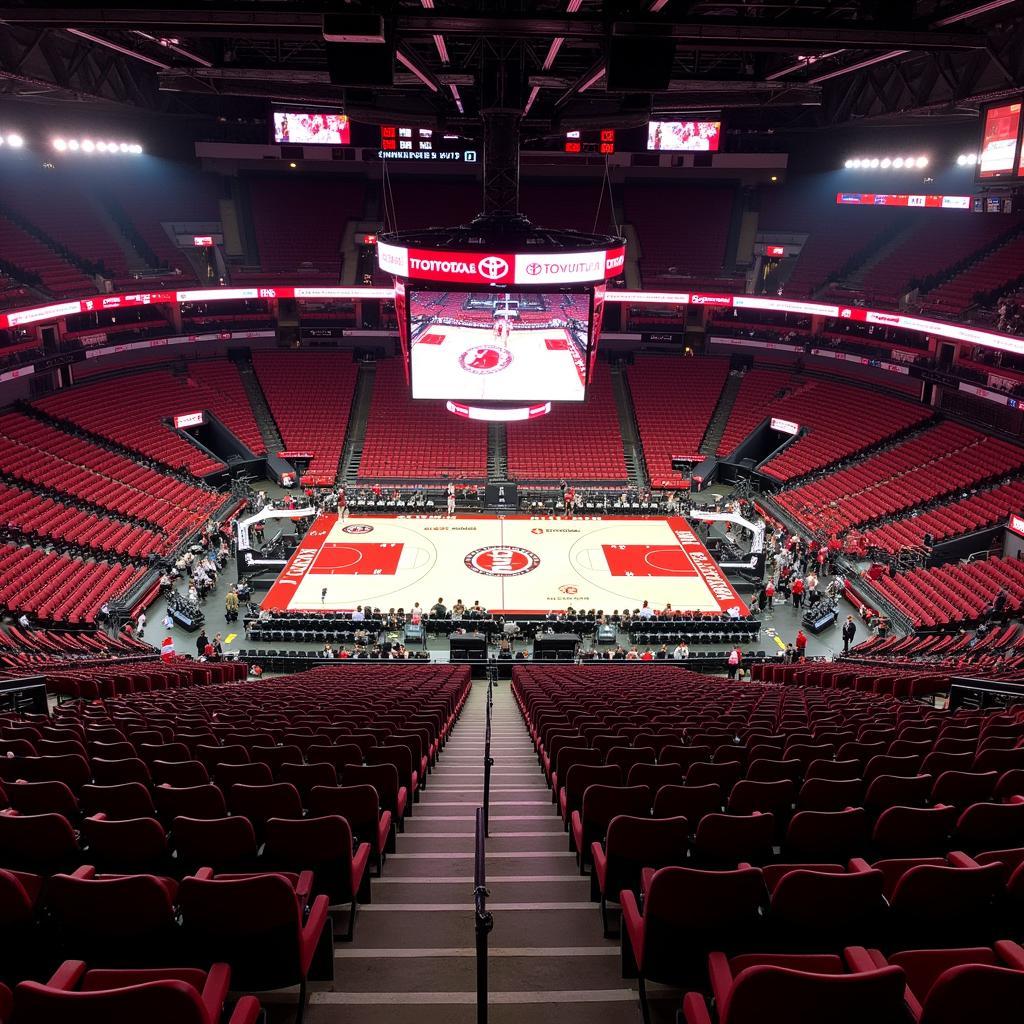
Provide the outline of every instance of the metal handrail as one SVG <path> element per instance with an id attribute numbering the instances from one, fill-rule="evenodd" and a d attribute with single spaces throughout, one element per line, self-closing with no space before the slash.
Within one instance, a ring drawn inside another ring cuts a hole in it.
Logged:
<path id="1" fill-rule="evenodd" d="M 488 937 L 493 927 L 493 919 L 485 904 L 489 893 L 486 885 L 485 848 L 486 829 L 485 822 L 485 809 L 481 807 L 476 809 L 474 882 L 474 909 L 476 945 L 477 991 L 477 1024 L 487 1024 L 488 1008 Z"/>
<path id="2" fill-rule="evenodd" d="M 497 670 L 493 661 L 488 664 L 488 686 L 487 691 L 484 762 L 483 803 L 483 833 L 484 837 L 489 837 L 489 800 L 490 794 L 491 772 L 494 762 L 490 752 L 491 744 L 493 696 L 494 679 Z"/>

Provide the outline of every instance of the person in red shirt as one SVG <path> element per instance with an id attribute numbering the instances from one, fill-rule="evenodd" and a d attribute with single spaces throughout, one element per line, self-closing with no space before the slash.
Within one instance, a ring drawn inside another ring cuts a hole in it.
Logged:
<path id="1" fill-rule="evenodd" d="M 793 604 L 794 608 L 799 609 L 802 605 L 804 590 L 804 582 L 802 578 L 798 576 L 794 581 L 791 589 Z"/>
<path id="2" fill-rule="evenodd" d="M 795 640 L 795 645 L 797 657 L 797 660 L 803 660 L 805 656 L 808 639 L 802 629 L 800 629 L 797 634 Z"/>
<path id="3" fill-rule="evenodd" d="M 654 660 L 654 655 L 650 648 L 646 648 L 639 660 L 646 661 L 650 661 Z"/>
<path id="4" fill-rule="evenodd" d="M 773 600 L 775 593 L 775 587 L 773 581 L 769 580 L 766 585 L 764 591 L 767 602 L 767 606 L 769 610 L 773 610 Z"/>

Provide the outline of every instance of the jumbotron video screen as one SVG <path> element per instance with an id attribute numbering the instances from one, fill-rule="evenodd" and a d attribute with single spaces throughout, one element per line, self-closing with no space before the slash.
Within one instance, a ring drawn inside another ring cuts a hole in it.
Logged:
<path id="1" fill-rule="evenodd" d="M 413 399 L 497 401 L 581 401 L 585 398 L 591 318 L 590 297 L 587 293 L 467 292 L 414 290 L 409 297 L 411 381 Z"/>

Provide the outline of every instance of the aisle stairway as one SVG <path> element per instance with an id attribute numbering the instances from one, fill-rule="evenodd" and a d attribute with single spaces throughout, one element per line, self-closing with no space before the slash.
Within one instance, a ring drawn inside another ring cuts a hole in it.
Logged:
<path id="1" fill-rule="evenodd" d="M 476 1019 L 476 979 L 473 895 L 474 811 L 481 804 L 486 684 L 477 682 L 394 854 L 388 857 L 383 878 L 373 880 L 373 904 L 361 909 L 354 943 L 337 945 L 334 991 L 313 993 L 306 1024 L 472 1024 Z M 640 1024 L 635 983 L 620 979 L 618 942 L 603 939 L 598 905 L 589 902 L 589 880 L 580 876 L 524 724 L 506 682 L 495 688 L 492 751 L 491 823 L 487 851 L 488 908 L 494 915 L 494 929 L 490 937 L 490 1024 L 558 1024 Z"/>
<path id="2" fill-rule="evenodd" d="M 635 487 L 642 488 L 649 486 L 649 480 L 645 456 L 636 421 L 636 417 L 628 382 L 621 363 L 615 362 L 610 365 L 612 386 L 620 427 L 625 462 L 630 483 Z"/>
<path id="3" fill-rule="evenodd" d="M 737 372 L 731 372 L 721 393 L 716 409 L 699 448 L 702 455 L 711 456 L 716 454 L 727 425 L 744 377 Z"/>
<path id="4" fill-rule="evenodd" d="M 277 452 L 285 449 L 281 435 L 253 366 L 251 352 L 244 350 L 229 351 L 229 357 L 236 365 L 248 398 L 258 427 L 268 452 Z"/>

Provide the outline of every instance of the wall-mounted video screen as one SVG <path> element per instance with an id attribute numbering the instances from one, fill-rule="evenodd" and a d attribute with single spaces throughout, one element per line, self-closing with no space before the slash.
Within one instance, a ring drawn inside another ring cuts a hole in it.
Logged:
<path id="1" fill-rule="evenodd" d="M 303 111 L 273 111 L 274 141 L 280 144 L 349 145 L 351 140 L 351 125 L 348 117 L 342 114 L 327 112 Z"/>
<path id="2" fill-rule="evenodd" d="M 984 113 L 980 156 L 977 166 L 977 177 L 982 180 L 1014 176 L 1017 168 L 1017 155 L 1021 124 L 1021 102 L 989 107 Z"/>
<path id="3" fill-rule="evenodd" d="M 581 401 L 585 398 L 591 314 L 589 293 L 464 292 L 416 290 L 409 294 L 411 384 L 413 399 L 497 401 Z"/>
<path id="4" fill-rule="evenodd" d="M 694 151 L 715 152 L 719 150 L 721 135 L 721 121 L 665 120 L 651 120 L 648 125 L 648 134 L 647 149 L 655 151 Z"/>

